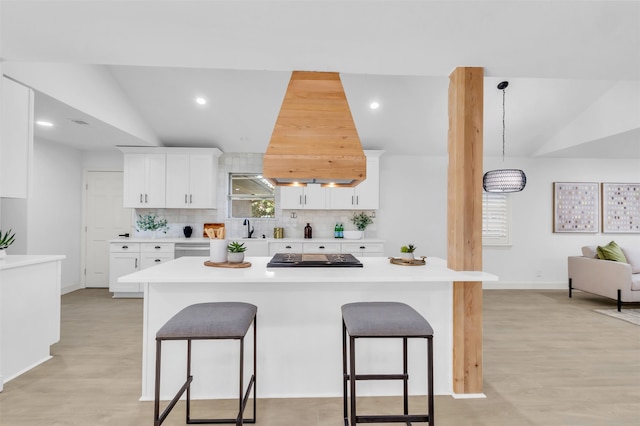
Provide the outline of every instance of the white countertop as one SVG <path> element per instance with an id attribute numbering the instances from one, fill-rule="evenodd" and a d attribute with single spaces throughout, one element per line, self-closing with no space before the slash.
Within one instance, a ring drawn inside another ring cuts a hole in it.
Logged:
<path id="1" fill-rule="evenodd" d="M 253 238 L 249 239 L 240 237 L 227 237 L 227 241 L 264 241 L 268 243 L 278 242 L 285 243 L 328 243 L 332 242 L 341 243 L 385 243 L 384 239 L 359 239 L 315 238 L 310 239 L 298 238 L 284 238 L 280 239 L 270 238 Z M 209 238 L 188 238 L 180 237 L 154 238 L 130 237 L 110 240 L 109 243 L 184 243 L 205 244 L 209 242 Z"/>
<path id="2" fill-rule="evenodd" d="M 118 282 L 129 283 L 143 282 L 152 283 L 200 283 L 229 282 L 246 283 L 282 282 L 307 283 L 342 282 L 360 282 L 364 283 L 381 282 L 410 282 L 477 281 L 498 281 L 497 276 L 481 271 L 454 271 L 447 268 L 445 260 L 437 258 L 428 258 L 426 266 L 405 266 L 390 264 L 388 257 L 364 257 L 359 259 L 363 264 L 363 268 L 335 267 L 300 267 L 266 268 L 271 257 L 246 257 L 246 261 L 251 262 L 252 266 L 247 268 L 230 268 L 208 267 L 203 264 L 209 257 L 183 257 L 121 277 Z"/>
<path id="3" fill-rule="evenodd" d="M 8 255 L 0 260 L 0 270 L 3 270 L 21 267 L 38 264 L 49 262 L 62 260 L 66 258 L 66 255 Z"/>

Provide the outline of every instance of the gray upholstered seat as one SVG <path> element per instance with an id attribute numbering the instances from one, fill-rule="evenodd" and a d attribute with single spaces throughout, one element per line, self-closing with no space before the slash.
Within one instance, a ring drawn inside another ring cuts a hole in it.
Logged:
<path id="1" fill-rule="evenodd" d="M 411 307 L 403 303 L 395 302 L 360 302 L 342 305 L 342 316 L 348 333 L 353 337 L 425 337 L 433 335 L 433 330 L 429 323 L 416 311 Z"/>
<path id="2" fill-rule="evenodd" d="M 156 335 L 157 339 L 167 340 L 174 339 L 212 339 L 221 338 L 225 339 L 238 338 L 245 336 L 257 312 L 257 307 L 251 304 L 238 302 L 214 302 L 195 304 L 184 308 L 163 325 Z"/>

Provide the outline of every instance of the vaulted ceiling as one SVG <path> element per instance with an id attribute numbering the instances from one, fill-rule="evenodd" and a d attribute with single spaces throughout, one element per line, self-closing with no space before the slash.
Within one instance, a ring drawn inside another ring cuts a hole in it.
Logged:
<path id="1" fill-rule="evenodd" d="M 215 146 L 226 152 L 265 152 L 291 70 L 339 71 L 364 149 L 383 149 L 395 154 L 446 155 L 448 74 L 457 66 L 480 66 L 485 68 L 485 155 L 502 155 L 502 93 L 495 85 L 508 79 L 505 116 L 507 156 L 556 156 L 606 158 L 640 158 L 640 1 L 326 1 L 104 0 L 1 0 L 0 54 L 4 73 L 17 80 L 44 69 L 41 64 L 75 64 L 99 69 L 128 103 L 131 119 L 150 130 L 151 139 L 135 134 L 77 101 L 82 92 L 64 99 L 27 78 L 23 82 L 36 89 L 36 118 L 45 118 L 57 123 L 52 129 L 37 129 L 37 136 L 85 149 L 104 149 L 119 144 L 161 144 L 169 146 Z M 197 95 L 208 99 L 204 107 L 192 102 Z M 31 72 L 13 74 L 13 64 Z M 83 92 L 79 77 L 78 85 L 64 90 Z M 373 100 L 381 105 L 375 111 L 368 107 Z"/>

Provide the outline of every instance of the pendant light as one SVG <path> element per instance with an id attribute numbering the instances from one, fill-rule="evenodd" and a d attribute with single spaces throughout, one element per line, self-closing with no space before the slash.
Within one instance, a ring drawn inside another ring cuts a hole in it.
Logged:
<path id="1" fill-rule="evenodd" d="M 483 177 L 483 187 L 486 192 L 504 193 L 511 192 L 520 192 L 525 188 L 526 182 L 526 175 L 521 169 L 497 169 L 485 173 Z M 502 158 L 504 164 L 505 148 L 505 90 L 509 84 L 506 80 L 498 84 L 497 88 L 503 92 L 502 138 Z"/>

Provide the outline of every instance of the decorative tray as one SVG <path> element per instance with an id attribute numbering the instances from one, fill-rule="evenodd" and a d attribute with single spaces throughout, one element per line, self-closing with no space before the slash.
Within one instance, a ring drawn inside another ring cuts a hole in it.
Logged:
<path id="1" fill-rule="evenodd" d="M 418 259 L 409 260 L 405 260 L 401 258 L 389 257 L 390 263 L 399 265 L 408 266 L 422 266 L 426 264 L 426 256 L 420 256 L 420 258 Z"/>
<path id="2" fill-rule="evenodd" d="M 210 267 L 232 268 L 244 268 L 251 267 L 251 263 L 249 262 L 232 263 L 230 262 L 214 262 L 206 261 L 205 260 L 204 265 Z"/>

